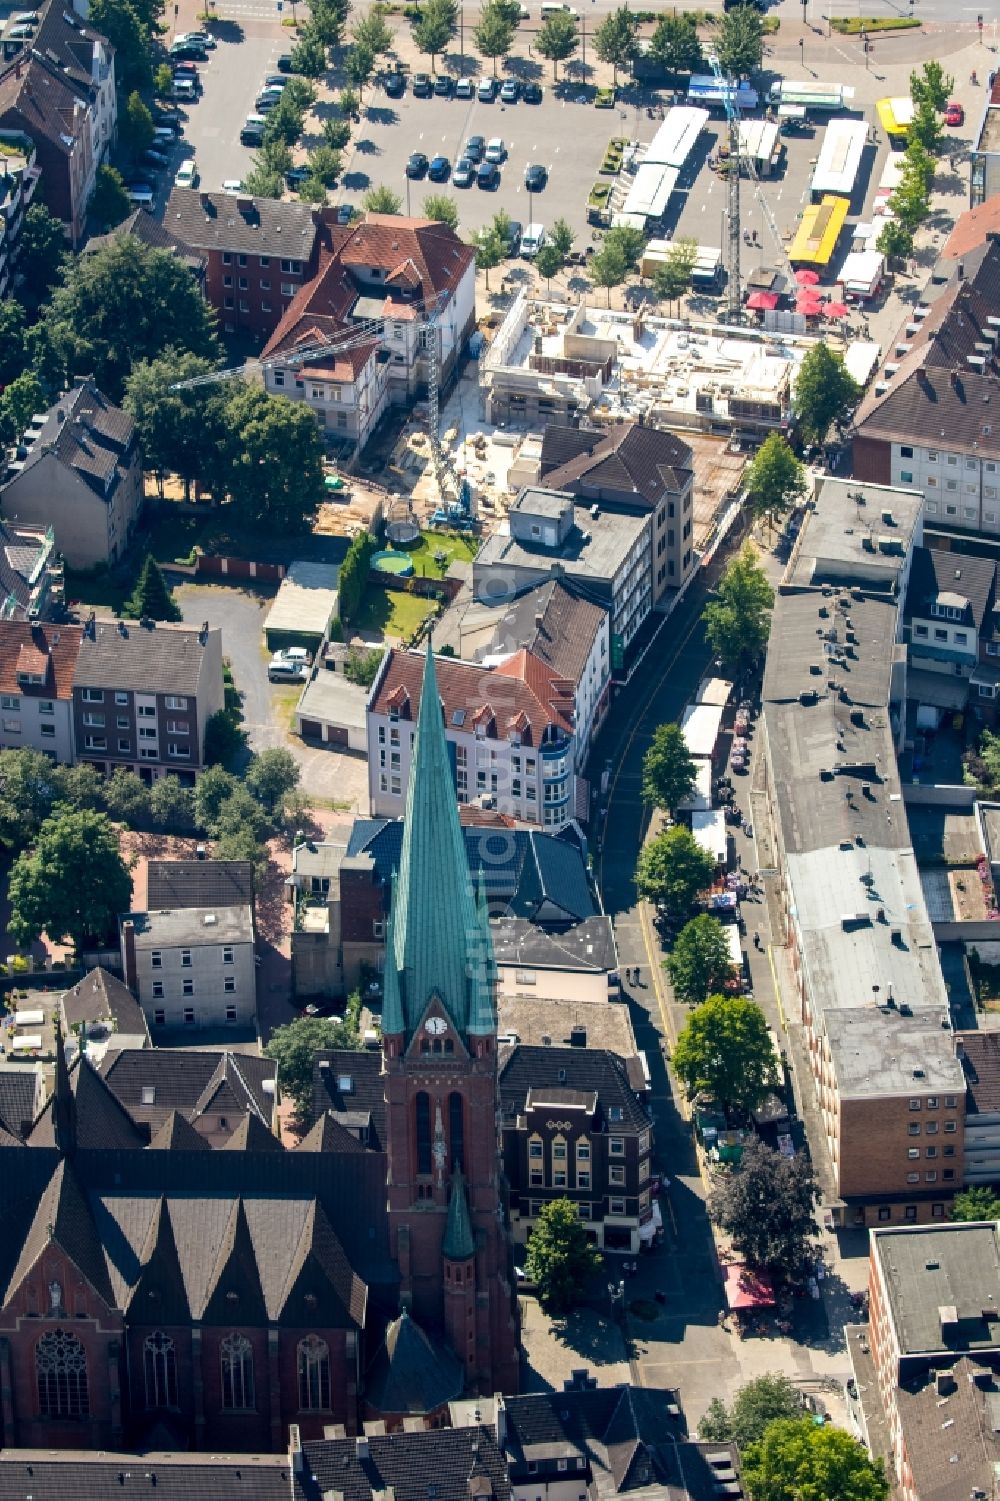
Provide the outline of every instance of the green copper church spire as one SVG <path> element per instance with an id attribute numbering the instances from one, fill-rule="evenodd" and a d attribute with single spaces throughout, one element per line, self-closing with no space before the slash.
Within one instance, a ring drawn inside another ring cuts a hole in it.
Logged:
<path id="1" fill-rule="evenodd" d="M 492 1031 L 492 998 L 481 993 L 484 984 L 491 985 L 491 954 L 488 933 L 484 936 L 471 881 L 464 838 L 459 821 L 455 788 L 443 723 L 432 645 L 428 642 L 406 802 L 399 874 L 393 901 L 392 945 L 387 951 L 387 968 L 396 965 L 405 1031 L 415 1030 L 433 994 L 437 994 L 460 1033 Z M 484 971 L 483 960 L 484 940 L 489 957 Z"/>
<path id="2" fill-rule="evenodd" d="M 480 866 L 477 889 L 477 911 L 479 926 L 475 949 L 470 955 L 470 963 L 472 989 L 467 1030 L 470 1035 L 488 1035 L 496 1029 L 493 995 L 494 991 L 495 962 L 489 925 L 489 914 L 484 869 Z"/>
<path id="3" fill-rule="evenodd" d="M 470 1218 L 464 1178 L 460 1169 L 456 1166 L 452 1178 L 446 1226 L 442 1246 L 442 1255 L 452 1260 L 461 1261 L 467 1260 L 475 1254 L 475 1243 Z"/>
<path id="4" fill-rule="evenodd" d="M 397 872 L 393 871 L 391 880 L 390 901 L 386 931 L 386 962 L 384 976 L 381 1027 L 383 1035 L 396 1035 L 405 1032 L 405 1027 L 399 985 L 399 978 L 395 963 L 391 962 L 395 947 L 394 936 L 397 882 Z"/>

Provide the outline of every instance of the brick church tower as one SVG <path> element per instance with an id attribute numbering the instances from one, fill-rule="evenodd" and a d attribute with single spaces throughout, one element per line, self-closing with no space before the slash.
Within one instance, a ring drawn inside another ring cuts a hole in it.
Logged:
<path id="1" fill-rule="evenodd" d="M 443 1330 L 465 1370 L 468 1388 L 486 1393 L 517 1391 L 516 1303 L 511 1290 L 511 1248 L 501 1176 L 494 964 L 484 890 L 474 893 L 460 824 L 432 652 L 428 644 L 406 807 L 400 866 L 393 888 L 387 935 L 382 1024 L 386 1100 L 390 1243 L 401 1272 L 401 1297 L 415 1319 L 428 1330 Z"/>

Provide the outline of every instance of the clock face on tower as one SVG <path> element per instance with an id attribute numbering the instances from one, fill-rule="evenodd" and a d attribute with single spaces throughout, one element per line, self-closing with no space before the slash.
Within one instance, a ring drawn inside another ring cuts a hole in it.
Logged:
<path id="1" fill-rule="evenodd" d="M 425 1025 L 425 1029 L 430 1035 L 440 1036 L 448 1030 L 448 1025 L 444 1018 L 435 1016 L 426 1019 Z"/>

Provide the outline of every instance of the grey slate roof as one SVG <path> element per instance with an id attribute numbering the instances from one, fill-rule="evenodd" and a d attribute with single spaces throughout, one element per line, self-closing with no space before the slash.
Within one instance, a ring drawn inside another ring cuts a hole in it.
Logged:
<path id="1" fill-rule="evenodd" d="M 197 250 L 214 250 L 263 255 L 309 262 L 313 255 L 317 234 L 312 208 L 308 204 L 181 188 L 173 188 L 162 219 L 165 230 Z"/>
<path id="2" fill-rule="evenodd" d="M 630 1084 L 624 1060 L 609 1051 L 586 1048 L 537 1047 L 517 1045 L 501 1065 L 499 1083 L 502 1117 L 511 1122 L 524 1108 L 530 1091 L 547 1100 L 558 1089 L 596 1096 L 598 1122 L 609 1128 L 609 1114 L 612 1108 L 621 1109 L 621 1119 L 614 1124 L 620 1128 L 638 1130 L 648 1125 L 648 1119 Z"/>
<path id="3" fill-rule="evenodd" d="M 910 576 L 907 587 L 904 616 L 908 620 L 916 616 L 929 617 L 931 604 L 942 594 L 964 597 L 967 603 L 962 619 L 958 623 L 967 625 L 979 632 L 994 601 L 996 582 L 996 564 L 994 560 L 922 547 L 913 548 Z"/>
<path id="4" fill-rule="evenodd" d="M 153 622 L 148 625 L 128 621 L 121 630 L 113 621 L 97 620 L 83 634 L 73 680 L 75 689 L 88 687 L 196 696 L 206 647 L 198 630 L 186 626 Z"/>
<path id="5" fill-rule="evenodd" d="M 185 262 L 197 277 L 203 277 L 206 267 L 206 259 L 177 236 L 170 234 L 159 221 L 144 209 L 138 208 L 119 225 L 104 235 L 91 237 L 83 248 L 82 254 L 89 254 L 125 237 L 133 238 L 154 249 L 170 251 Z"/>
<path id="6" fill-rule="evenodd" d="M 125 470 L 131 465 L 135 439 L 135 423 L 128 413 L 112 404 L 91 381 L 85 380 L 52 406 L 46 415 L 46 419 L 25 460 L 23 468 L 26 472 L 50 452 L 65 466 L 75 471 L 101 499 L 111 500 Z"/>
<path id="7" fill-rule="evenodd" d="M 428 1476 L 432 1473 L 436 1501 L 470 1501 L 470 1478 L 484 1476 L 496 1501 L 510 1501 L 510 1483 L 492 1428 L 482 1426 L 439 1429 L 427 1432 L 372 1435 L 368 1440 L 368 1458 L 359 1458 L 355 1438 L 306 1443 L 303 1447 L 305 1465 L 294 1481 L 296 1501 L 317 1501 L 335 1491 L 345 1501 L 373 1501 L 391 1494 L 395 1501 L 428 1501 Z"/>
<path id="8" fill-rule="evenodd" d="M 563 678 L 577 684 L 586 665 L 596 637 L 608 613 L 604 608 L 575 594 L 562 579 L 552 579 L 539 584 L 517 597 L 499 613 L 493 639 L 480 656 L 492 655 L 525 648 Z"/>
<path id="9" fill-rule="evenodd" d="M 35 1115 L 36 1081 L 36 1070 L 17 1065 L 0 1067 L 0 1121 L 6 1129 L 16 1137 L 25 1137 L 30 1130 Z"/>
<path id="10" fill-rule="evenodd" d="M 387 1328 L 385 1340 L 368 1369 L 365 1384 L 366 1401 L 375 1411 L 388 1415 L 429 1414 L 460 1395 L 464 1388 L 464 1374 L 460 1362 L 449 1347 L 429 1337 L 410 1316 L 405 1308 Z"/>
<path id="11" fill-rule="evenodd" d="M 686 485 L 692 474 L 692 450 L 681 438 L 668 431 L 628 420 L 603 429 L 575 429 L 559 424 L 548 424 L 543 435 L 540 477 L 549 489 L 569 491 L 575 495 L 598 498 L 598 492 L 607 492 L 608 503 L 627 505 L 640 511 L 655 509 L 667 491 L 680 492 Z"/>
<path id="12" fill-rule="evenodd" d="M 313 1106 L 311 1114 L 314 1123 L 327 1113 L 332 1111 L 333 1118 L 349 1130 L 360 1132 L 362 1144 L 381 1151 L 385 1144 L 386 1108 L 381 1053 L 376 1051 L 322 1050 L 315 1055 L 313 1075 Z M 350 1090 L 341 1090 L 341 1079 L 351 1079 Z"/>
<path id="13" fill-rule="evenodd" d="M 145 1131 L 135 1122 L 101 1075 L 84 1057 L 77 1055 L 68 1072 L 72 1126 L 77 1146 L 96 1150 L 142 1148 L 147 1142 Z M 28 1142 L 32 1147 L 56 1145 L 56 1095 L 52 1093 L 43 1107 L 32 1129 Z"/>
<path id="14" fill-rule="evenodd" d="M 132 1118 L 158 1130 L 174 1110 L 191 1120 L 210 1106 L 236 1112 L 253 1110 L 266 1125 L 271 1119 L 273 1097 L 263 1089 L 264 1080 L 274 1080 L 276 1067 L 273 1061 L 250 1054 L 231 1054 L 223 1051 L 194 1049 L 126 1049 L 104 1055 L 101 1066 L 102 1077 Z M 153 1103 L 143 1104 L 143 1088 L 153 1089 Z"/>
<path id="15" fill-rule="evenodd" d="M 149 1036 L 144 1014 L 127 986 L 112 974 L 98 965 L 62 996 L 61 1003 L 66 1025 L 71 1028 L 81 1024 L 110 1019 L 116 1032 L 130 1035 Z"/>
<path id="16" fill-rule="evenodd" d="M 147 867 L 147 910 L 164 911 L 182 908 L 206 908 L 252 904 L 254 896 L 253 863 L 248 861 L 204 859 L 185 859 L 181 860 L 150 860 Z"/>
<path id="17" fill-rule="evenodd" d="M 617 953 L 611 919 L 604 916 L 597 916 L 551 933 L 525 919 L 504 917 L 490 922 L 497 964 L 522 965 L 528 968 L 563 969 L 587 972 L 615 970 L 617 963 Z"/>
<path id="18" fill-rule="evenodd" d="M 0 1501 L 24 1501 L 29 1494 L 36 1501 L 133 1501 L 137 1497 L 159 1501 L 291 1501 L 292 1492 L 286 1455 L 238 1455 L 230 1458 L 190 1455 L 181 1452 L 130 1454 L 18 1449 L 0 1451 Z"/>
<path id="19" fill-rule="evenodd" d="M 1000 1112 L 1000 1035 L 992 1031 L 970 1031 L 956 1034 L 962 1045 L 961 1061 L 966 1078 L 966 1116 Z"/>
<path id="20" fill-rule="evenodd" d="M 572 922 L 597 915 L 580 846 L 571 840 L 534 831 L 468 827 L 462 829 L 473 881 L 484 878 L 491 915 L 508 915 L 537 920 L 543 905 L 551 904 L 558 914 L 550 920 Z M 403 833 L 403 820 L 358 820 L 354 823 L 348 845 L 348 857 L 364 853 L 373 856 L 377 878 L 388 883 L 394 869 L 398 869 Z"/>

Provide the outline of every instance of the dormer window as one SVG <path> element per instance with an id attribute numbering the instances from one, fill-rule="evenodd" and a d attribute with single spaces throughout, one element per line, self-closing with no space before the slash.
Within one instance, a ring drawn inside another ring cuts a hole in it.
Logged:
<path id="1" fill-rule="evenodd" d="M 42 674 L 23 672 L 17 672 L 17 680 L 20 686 L 33 685 L 42 685 L 44 681 Z"/>

